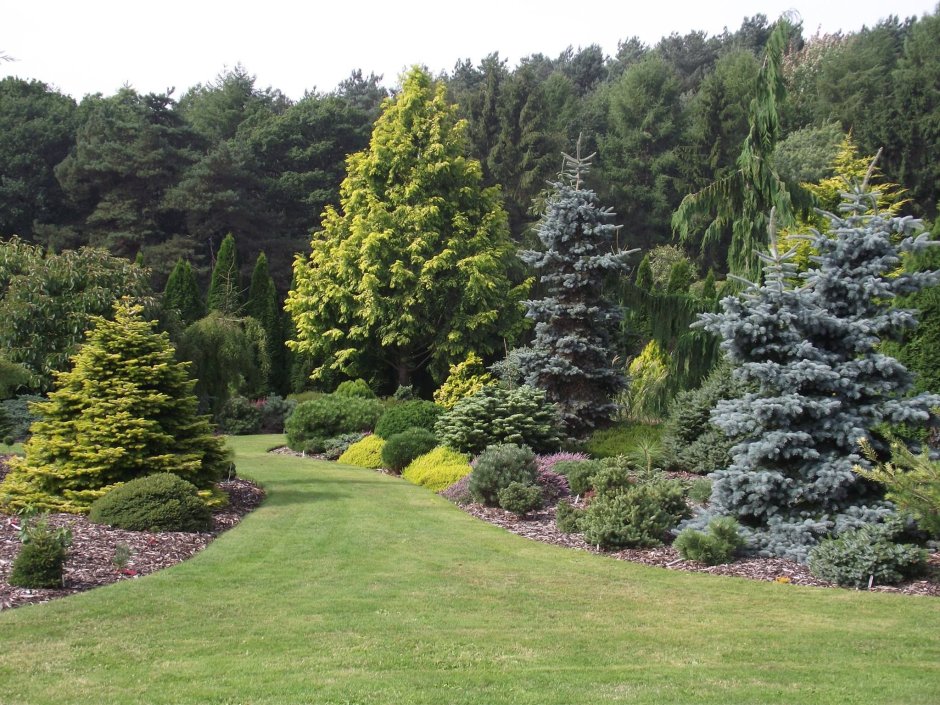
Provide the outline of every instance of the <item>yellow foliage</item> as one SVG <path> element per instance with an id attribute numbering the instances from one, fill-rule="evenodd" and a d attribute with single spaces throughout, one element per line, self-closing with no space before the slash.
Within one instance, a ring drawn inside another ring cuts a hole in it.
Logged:
<path id="1" fill-rule="evenodd" d="M 482 359 L 474 352 L 470 352 L 463 362 L 450 366 L 448 377 L 439 389 L 435 391 L 433 396 L 436 403 L 448 409 L 452 408 L 461 400 L 474 394 L 479 391 L 485 386 L 495 382 L 494 378 L 485 370 Z"/>
<path id="2" fill-rule="evenodd" d="M 471 472 L 468 456 L 446 447 L 440 446 L 430 452 L 417 458 L 405 468 L 401 476 L 415 484 L 423 486 L 433 491 L 439 491 L 447 488 Z"/>
<path id="3" fill-rule="evenodd" d="M 381 456 L 385 440 L 376 435 L 369 435 L 348 447 L 346 451 L 339 457 L 338 462 L 342 464 L 346 464 L 368 469 L 379 469 L 383 467 Z"/>

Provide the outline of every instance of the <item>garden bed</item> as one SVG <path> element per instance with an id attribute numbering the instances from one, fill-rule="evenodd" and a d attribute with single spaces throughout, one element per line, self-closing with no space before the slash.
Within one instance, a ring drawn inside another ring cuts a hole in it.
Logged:
<path id="1" fill-rule="evenodd" d="M 181 562 L 204 548 L 219 534 L 233 527 L 262 501 L 264 493 L 259 487 L 245 480 L 236 478 L 219 483 L 219 487 L 230 495 L 228 505 L 213 512 L 212 531 L 203 533 L 173 532 L 139 532 L 116 529 L 92 523 L 85 516 L 60 513 L 50 515 L 50 525 L 58 527 L 70 527 L 74 540 L 68 552 L 64 570 L 65 587 L 58 589 L 28 589 L 10 586 L 6 580 L 21 545 L 18 535 L 19 518 L 0 514 L 0 610 L 32 603 L 40 603 L 122 580 L 134 579 Z M 115 565 L 115 554 L 121 544 L 127 547 L 130 555 L 125 566 Z M 0 457 L 0 480 L 6 473 L 5 465 Z"/>

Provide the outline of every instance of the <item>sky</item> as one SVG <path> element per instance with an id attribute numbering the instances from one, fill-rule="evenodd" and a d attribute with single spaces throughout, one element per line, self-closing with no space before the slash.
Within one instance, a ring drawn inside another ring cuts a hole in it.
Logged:
<path id="1" fill-rule="evenodd" d="M 15 60 L 0 64 L 0 74 L 42 81 L 78 99 L 89 93 L 112 94 L 127 83 L 142 93 L 175 89 L 175 98 L 194 85 L 209 83 L 227 68 L 240 64 L 256 77 L 256 87 L 275 87 L 294 100 L 310 91 L 329 92 L 355 69 L 384 75 L 383 84 L 394 87 L 401 72 L 418 63 L 436 73 L 451 71 L 459 59 L 470 59 L 475 64 L 495 50 L 514 67 L 521 58 L 537 52 L 555 58 L 566 48 L 599 44 L 607 55 L 615 54 L 618 42 L 635 35 L 651 46 L 662 36 L 699 30 L 713 35 L 738 28 L 744 17 L 762 13 L 772 20 L 791 9 L 801 16 L 805 34 L 855 31 L 892 14 L 904 17 L 933 13 L 938 0 L 823 0 L 688 2 L 665 0 L 642 3 L 600 0 L 594 2 L 485 0 L 451 3 L 439 0 L 359 1 L 265 0 L 261 2 L 202 0 L 168 0 L 144 2 L 137 0 L 7 0 L 0 25 L 0 53 Z"/>

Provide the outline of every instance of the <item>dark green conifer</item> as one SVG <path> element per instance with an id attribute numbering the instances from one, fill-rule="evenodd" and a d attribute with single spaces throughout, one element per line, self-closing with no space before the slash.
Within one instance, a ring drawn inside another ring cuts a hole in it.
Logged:
<path id="1" fill-rule="evenodd" d="M 208 310 L 217 311 L 227 314 L 237 315 L 241 309 L 241 291 L 239 281 L 239 270 L 234 237 L 230 232 L 223 240 L 218 252 L 212 274 L 207 298 Z"/>
<path id="2" fill-rule="evenodd" d="M 180 258 L 177 262 L 169 277 L 163 294 L 162 305 L 164 312 L 176 311 L 182 322 L 186 325 L 193 323 L 204 315 L 204 307 L 193 271 L 189 262 Z"/>

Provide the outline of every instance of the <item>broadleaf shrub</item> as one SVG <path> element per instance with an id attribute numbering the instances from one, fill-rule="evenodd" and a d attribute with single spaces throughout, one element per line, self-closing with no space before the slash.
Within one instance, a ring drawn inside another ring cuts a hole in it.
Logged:
<path id="1" fill-rule="evenodd" d="M 382 459 L 384 466 L 396 472 L 400 472 L 411 463 L 414 459 L 431 451 L 438 445 L 436 438 L 432 432 L 424 428 L 410 428 L 403 432 L 393 434 L 387 439 L 382 451 Z"/>
<path id="2" fill-rule="evenodd" d="M 684 559 L 697 561 L 710 565 L 717 565 L 729 562 L 734 556 L 735 552 L 743 546 L 745 542 L 739 531 L 740 526 L 734 517 L 714 517 L 708 524 L 707 532 L 703 532 L 690 528 L 686 528 L 678 535 L 673 544 Z"/>
<path id="3" fill-rule="evenodd" d="M 198 495 L 197 487 L 177 476 L 169 473 L 158 473 L 130 481 L 111 489 L 91 505 L 89 519 L 93 522 L 133 531 L 208 531 L 211 527 L 211 515 L 204 501 Z"/>
<path id="4" fill-rule="evenodd" d="M 289 447 L 294 451 L 323 452 L 325 440 L 342 434 L 372 431 L 384 411 L 381 402 L 375 399 L 330 395 L 320 397 L 299 403 L 284 423 Z"/>
<path id="5" fill-rule="evenodd" d="M 385 444 L 385 440 L 375 434 L 369 435 L 350 445 L 338 458 L 339 463 L 370 469 L 382 469 L 382 450 Z"/>
<path id="6" fill-rule="evenodd" d="M 510 390 L 496 385 L 488 385 L 473 395 L 463 399 L 441 416 L 435 427 L 435 432 L 442 443 L 463 452 L 480 454 L 487 446 L 505 443 L 525 445 L 538 452 L 550 452 L 558 449 L 561 441 L 560 422 L 555 408 L 548 402 L 544 392 L 525 385 Z"/>
<path id="7" fill-rule="evenodd" d="M 520 517 L 524 516 L 529 512 L 541 508 L 543 500 L 541 489 L 537 486 L 517 482 L 513 482 L 498 491 L 498 499 L 500 507 Z"/>
<path id="8" fill-rule="evenodd" d="M 439 491 L 449 487 L 471 472 L 469 459 L 466 455 L 445 446 L 439 446 L 428 453 L 417 458 L 403 470 L 402 477 L 415 484 L 423 486 L 433 491 Z"/>
<path id="9" fill-rule="evenodd" d="M 433 432 L 436 422 L 443 412 L 443 408 L 432 402 L 418 399 L 404 402 L 390 407 L 384 412 L 375 427 L 375 433 L 388 440 L 392 435 L 406 431 L 411 428 L 422 428 Z"/>
<path id="10" fill-rule="evenodd" d="M 475 500 L 489 506 L 498 506 L 499 500 L 498 494 L 500 490 L 515 482 L 527 485 L 535 484 L 537 475 L 534 453 L 527 447 L 507 443 L 487 447 L 476 460 L 470 484 L 470 488 Z"/>
<path id="11" fill-rule="evenodd" d="M 677 482 L 663 481 L 664 482 L 638 484 L 620 492 L 597 497 L 588 507 L 579 524 L 587 541 L 606 549 L 659 546 L 668 530 L 678 524 L 688 511 L 681 485 Z"/>
<path id="12" fill-rule="evenodd" d="M 870 578 L 874 584 L 893 584 L 923 572 L 926 565 L 927 552 L 912 544 L 896 544 L 894 540 L 901 528 L 894 521 L 886 524 L 872 524 L 844 532 L 837 538 L 824 539 L 810 551 L 808 561 L 811 572 L 818 578 L 842 585 L 860 588 L 868 586 Z"/>

